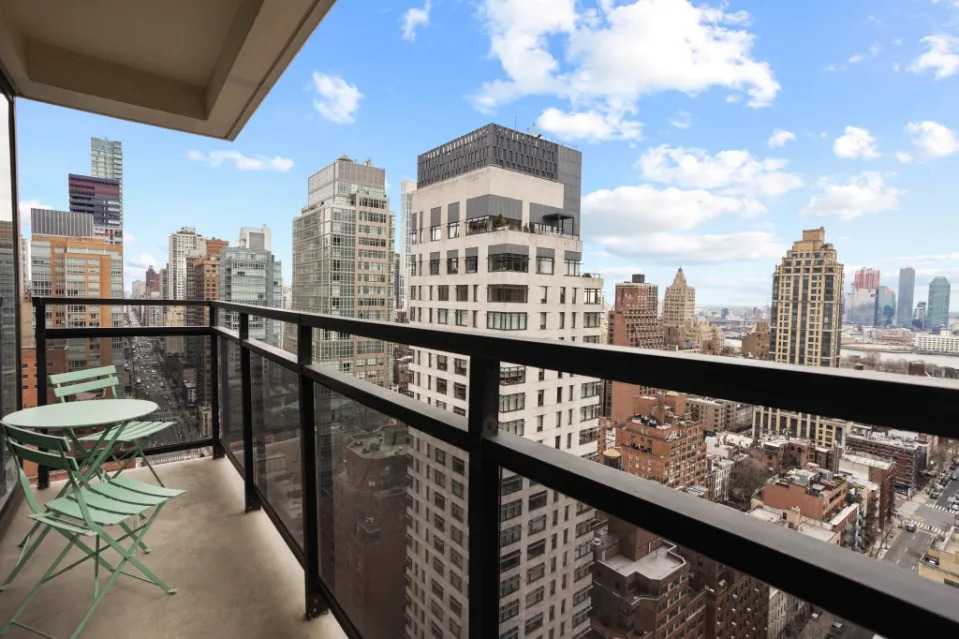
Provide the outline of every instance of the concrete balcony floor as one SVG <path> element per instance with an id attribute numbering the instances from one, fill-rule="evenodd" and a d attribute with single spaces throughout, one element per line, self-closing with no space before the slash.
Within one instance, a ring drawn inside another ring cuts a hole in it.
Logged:
<path id="1" fill-rule="evenodd" d="M 264 512 L 243 513 L 243 481 L 229 461 L 204 459 L 166 463 L 157 468 L 166 485 L 187 490 L 185 494 L 167 504 L 145 539 L 153 552 L 139 555 L 146 565 L 179 592 L 169 596 L 151 584 L 120 576 L 86 627 L 82 637 L 134 637 L 145 639 L 178 637 L 285 638 L 339 639 L 346 636 L 330 613 L 308 622 L 304 620 L 303 571 Z M 93 599 L 93 563 L 89 561 L 47 583 L 20 620 L 54 637 L 68 637 Z M 0 624 L 5 623 L 29 591 L 67 543 L 63 537 L 52 532 L 8 590 L 0 593 Z M 0 580 L 4 579 L 15 564 L 19 550 L 16 545 L 31 526 L 25 501 L 0 542 Z M 55 482 L 50 489 L 37 492 L 41 500 L 53 498 L 61 487 Z M 6 637 L 15 638 L 37 636 L 15 627 Z M 127 472 L 147 482 L 150 474 L 142 469 Z M 117 555 L 112 551 L 104 556 L 112 563 Z M 82 557 L 75 549 L 70 556 Z"/>

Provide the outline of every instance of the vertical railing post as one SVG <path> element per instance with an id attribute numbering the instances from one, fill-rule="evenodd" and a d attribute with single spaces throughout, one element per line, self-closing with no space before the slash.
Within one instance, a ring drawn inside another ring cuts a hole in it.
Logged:
<path id="1" fill-rule="evenodd" d="M 500 468 L 484 456 L 484 437 L 497 434 L 499 399 L 500 361 L 470 356 L 468 409 L 469 447 L 468 451 L 469 469 L 468 508 L 469 536 L 468 544 L 469 552 L 469 637 L 498 637 L 500 517 Z"/>
<path id="2" fill-rule="evenodd" d="M 224 457 L 224 450 L 221 433 L 220 410 L 220 392 L 219 338 L 215 330 L 217 323 L 218 309 L 213 302 L 209 302 L 209 338 L 210 342 L 209 359 L 209 376 L 207 384 L 210 389 L 211 423 L 211 437 L 213 441 L 213 458 L 218 459 Z"/>
<path id="3" fill-rule="evenodd" d="M 249 317 L 248 313 L 240 312 L 239 317 L 239 327 L 241 374 L 241 397 L 243 428 L 243 438 L 245 505 L 246 512 L 260 509 L 260 504 L 255 489 L 254 444 L 252 417 L 252 389 L 251 352 L 248 345 L 249 335 Z"/>
<path id="4" fill-rule="evenodd" d="M 48 384 L 47 377 L 47 350 L 46 327 L 46 307 L 44 301 L 34 299 L 35 321 L 36 378 L 37 396 L 37 406 L 47 405 Z M 41 464 L 38 468 L 37 485 L 38 489 L 49 488 L 49 469 Z"/>
<path id="5" fill-rule="evenodd" d="M 297 324 L 297 352 L 298 374 L 301 478 L 303 518 L 303 544 L 305 555 L 305 619 L 311 619 L 328 610 L 328 605 L 322 594 L 320 584 L 319 520 L 318 505 L 317 478 L 315 405 L 314 384 L 305 374 L 305 370 L 312 362 L 312 327 Z"/>

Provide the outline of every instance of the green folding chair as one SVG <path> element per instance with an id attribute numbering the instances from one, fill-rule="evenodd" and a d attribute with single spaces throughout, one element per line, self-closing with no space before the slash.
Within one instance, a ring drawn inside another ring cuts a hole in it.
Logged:
<path id="1" fill-rule="evenodd" d="M 119 398 L 117 391 L 119 384 L 114 365 L 95 368 L 49 376 L 54 389 L 54 394 L 62 402 L 69 401 L 84 393 L 101 392 L 105 394 L 108 389 L 113 398 Z M 116 435 L 116 443 L 132 445 L 134 458 L 140 458 L 149 469 L 160 486 L 165 486 L 148 458 L 143 451 L 158 434 L 175 424 L 171 421 L 136 421 L 115 426 L 105 437 L 98 433 L 80 437 L 78 441 L 95 443 L 101 440 L 111 441 Z M 121 464 L 115 474 L 119 475 L 123 468 Z M 118 455 L 113 461 L 119 460 Z"/>
<path id="2" fill-rule="evenodd" d="M 18 463 L 20 483 L 31 512 L 30 517 L 43 528 L 36 540 L 25 549 L 18 564 L 18 571 L 52 529 L 63 536 L 68 543 L 7 622 L 0 629 L 0 636 L 15 626 L 51 639 L 50 635 L 18 621 L 45 583 L 91 559 L 94 564 L 94 596 L 91 604 L 70 637 L 78 637 L 107 593 L 121 574 L 154 584 L 169 595 L 176 592 L 135 557 L 135 552 L 163 506 L 171 497 L 158 500 L 103 480 L 92 482 L 80 472 L 77 459 L 70 455 L 70 441 L 66 438 L 31 432 L 3 424 L 8 448 Z M 70 491 L 65 496 L 57 497 L 43 506 L 37 502 L 22 467 L 24 461 L 31 461 L 66 473 Z M 107 530 L 146 513 L 151 507 L 154 512 L 136 528 L 122 527 L 123 534 L 114 537 Z M 61 566 L 72 548 L 79 549 L 83 557 L 65 566 Z M 120 560 L 115 566 L 102 556 L 109 549 L 119 554 Z M 129 563 L 142 574 L 134 574 L 123 570 Z M 110 575 L 102 585 L 100 577 L 101 569 Z M 91 537 L 95 543 L 92 549 L 87 542 Z M 120 544 L 127 539 L 131 540 L 128 546 Z"/>

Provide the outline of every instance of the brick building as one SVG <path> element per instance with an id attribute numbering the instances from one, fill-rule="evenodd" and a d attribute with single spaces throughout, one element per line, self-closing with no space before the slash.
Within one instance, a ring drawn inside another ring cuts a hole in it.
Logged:
<path id="1" fill-rule="evenodd" d="M 846 448 L 849 453 L 894 462 L 894 483 L 897 487 L 911 494 L 917 490 L 920 474 L 924 467 L 924 447 L 915 441 L 891 437 L 867 427 L 856 426 L 846 437 Z"/>
<path id="2" fill-rule="evenodd" d="M 678 393 L 660 393 L 656 397 L 647 395 L 635 398 L 633 417 L 615 427 L 615 449 L 621 453 L 622 470 L 631 474 L 663 483 L 672 487 L 684 487 L 704 484 L 706 480 L 706 446 L 701 425 L 689 419 L 685 406 L 685 396 Z"/>

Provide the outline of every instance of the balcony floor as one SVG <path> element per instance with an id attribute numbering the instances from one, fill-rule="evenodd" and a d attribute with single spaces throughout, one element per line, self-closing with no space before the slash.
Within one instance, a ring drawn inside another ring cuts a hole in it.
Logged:
<path id="1" fill-rule="evenodd" d="M 167 485 L 188 491 L 165 507 L 145 539 L 153 552 L 139 555 L 146 565 L 179 592 L 168 596 L 153 585 L 120 576 L 82 633 L 84 637 L 136 637 L 143 639 L 178 637 L 265 637 L 337 639 L 346 636 L 330 613 L 308 622 L 303 620 L 303 570 L 263 512 L 243 513 L 243 481 L 227 459 L 214 461 L 207 458 L 163 464 L 157 468 Z M 87 562 L 47 583 L 20 620 L 56 637 L 69 637 L 92 599 L 93 563 Z M 67 542 L 63 537 L 52 532 L 8 590 L 0 594 L 0 625 L 6 621 Z M 15 546 L 29 528 L 28 507 L 24 501 L 0 543 L 0 580 L 4 579 L 15 564 L 19 549 Z M 49 490 L 39 491 L 40 499 L 53 498 L 60 488 L 56 482 Z M 7 636 L 12 638 L 36 636 L 16 627 Z M 146 482 L 149 472 L 142 470 L 127 471 Z M 110 552 L 107 559 L 113 563 L 116 553 Z"/>

